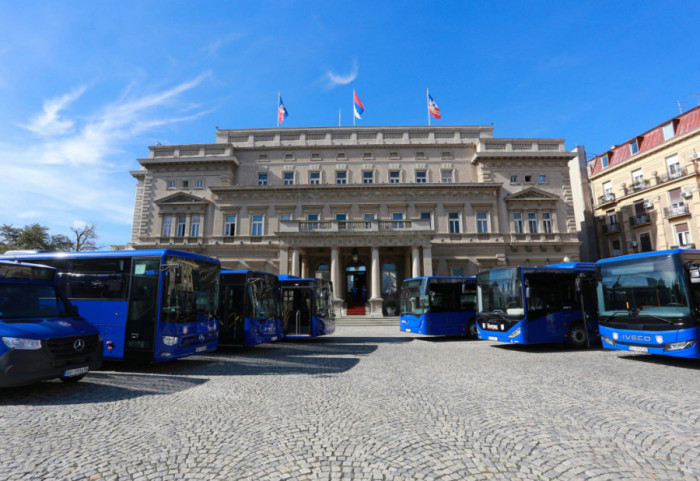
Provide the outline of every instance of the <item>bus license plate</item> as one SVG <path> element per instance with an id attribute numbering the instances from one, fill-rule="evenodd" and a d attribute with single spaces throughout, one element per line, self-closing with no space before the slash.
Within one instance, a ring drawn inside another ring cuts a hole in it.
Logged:
<path id="1" fill-rule="evenodd" d="M 89 367 L 84 367 L 67 370 L 64 373 L 64 377 L 73 377 L 81 375 L 86 373 L 89 371 Z"/>
<path id="2" fill-rule="evenodd" d="M 196 348 L 196 352 L 202 352 L 207 350 L 207 346 L 200 346 Z"/>
<path id="3" fill-rule="evenodd" d="M 489 335 L 488 340 L 493 341 L 498 341 L 498 338 L 496 337 L 490 336 Z"/>
<path id="4" fill-rule="evenodd" d="M 629 351 L 640 352 L 644 353 L 648 353 L 648 349 L 647 347 L 639 346 L 629 346 Z"/>

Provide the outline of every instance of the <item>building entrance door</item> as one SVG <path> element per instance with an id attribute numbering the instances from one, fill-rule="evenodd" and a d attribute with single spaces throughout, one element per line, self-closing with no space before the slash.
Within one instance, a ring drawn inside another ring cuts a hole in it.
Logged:
<path id="1" fill-rule="evenodd" d="M 365 305 L 367 301 L 367 277 L 366 266 L 360 262 L 354 262 L 346 267 L 345 276 L 345 298 L 347 305 L 347 311 L 348 315 L 365 315 Z"/>

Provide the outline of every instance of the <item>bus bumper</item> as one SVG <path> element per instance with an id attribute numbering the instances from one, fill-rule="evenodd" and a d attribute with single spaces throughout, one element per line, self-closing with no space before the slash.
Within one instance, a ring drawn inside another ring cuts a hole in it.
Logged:
<path id="1" fill-rule="evenodd" d="M 700 335 L 700 328 L 694 328 L 670 331 L 626 331 L 600 325 L 599 330 L 603 347 L 607 349 L 668 356 L 700 359 L 700 349 L 698 345 L 698 339 Z"/>

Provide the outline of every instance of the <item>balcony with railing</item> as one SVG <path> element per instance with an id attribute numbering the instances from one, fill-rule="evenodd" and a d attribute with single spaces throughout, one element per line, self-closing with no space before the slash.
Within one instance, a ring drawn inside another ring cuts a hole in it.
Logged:
<path id="1" fill-rule="evenodd" d="M 687 167 L 681 167 L 679 166 L 674 168 L 671 172 L 663 174 L 658 176 L 657 185 L 675 180 L 684 177 L 688 175 L 688 171 Z"/>
<path id="2" fill-rule="evenodd" d="M 602 225 L 602 232 L 605 234 L 610 234 L 619 233 L 621 230 L 621 225 L 618 223 L 608 223 Z"/>
<path id="3" fill-rule="evenodd" d="M 431 223 L 429 219 L 418 219 L 414 220 L 361 220 L 349 221 L 341 220 L 319 221 L 280 221 L 280 233 L 293 233 L 297 232 L 304 233 L 322 232 L 329 233 L 349 233 L 360 232 L 364 233 L 375 232 L 402 232 L 400 231 L 413 232 L 420 231 L 427 232 L 432 230 Z"/>
<path id="4" fill-rule="evenodd" d="M 642 214 L 640 214 L 633 216 L 630 217 L 629 220 L 631 226 L 640 226 L 648 224 L 651 222 L 650 215 L 646 213 Z"/>
<path id="5" fill-rule="evenodd" d="M 598 205 L 599 207 L 610 203 L 615 202 L 616 198 L 615 199 L 615 194 L 611 192 L 608 192 L 603 195 L 598 197 Z"/>
<path id="6" fill-rule="evenodd" d="M 665 207 L 663 210 L 664 218 L 671 218 L 690 214 L 689 208 L 687 204 L 683 203 L 681 204 L 677 204 L 670 207 Z"/>

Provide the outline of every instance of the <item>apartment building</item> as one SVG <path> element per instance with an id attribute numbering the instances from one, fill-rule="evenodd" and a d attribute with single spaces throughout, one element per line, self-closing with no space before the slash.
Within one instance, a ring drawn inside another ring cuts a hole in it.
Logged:
<path id="1" fill-rule="evenodd" d="M 624 142 L 597 156 L 589 164 L 589 174 L 595 201 L 594 213 L 598 230 L 599 249 L 602 257 L 607 257 L 680 247 L 693 248 L 700 243 L 700 206 L 697 162 L 700 158 L 700 106 L 666 121 L 652 129 Z"/>
<path id="2" fill-rule="evenodd" d="M 246 129 L 217 129 L 215 143 L 149 147 L 149 157 L 139 159 L 141 169 L 130 173 L 137 180 L 131 248 L 169 247 L 194 251 L 219 258 L 225 268 L 266 270 L 274 273 L 327 278 L 334 283 L 336 312 L 383 316 L 388 302 L 397 302 L 402 279 L 424 275 L 473 275 L 485 268 L 510 265 L 539 265 L 580 258 L 569 164 L 578 154 L 566 151 L 563 139 L 493 138 L 493 126 L 425 127 L 369 127 Z M 368 302 L 359 296 L 365 287 Z"/>

